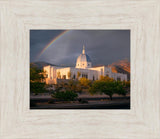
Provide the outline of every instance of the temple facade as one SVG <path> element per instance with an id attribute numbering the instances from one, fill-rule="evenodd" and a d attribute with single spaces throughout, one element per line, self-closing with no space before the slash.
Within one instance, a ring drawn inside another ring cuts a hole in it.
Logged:
<path id="1" fill-rule="evenodd" d="M 90 58 L 85 52 L 85 48 L 83 45 L 82 55 L 81 53 L 77 59 L 75 67 L 63 67 L 51 66 L 49 65 L 44 67 L 43 69 L 46 73 L 47 74 L 46 83 L 49 84 L 56 84 L 61 81 L 67 81 L 70 79 L 79 79 L 84 77 L 90 80 L 96 80 L 100 79 L 101 76 L 107 76 L 114 79 L 114 80 L 118 80 L 122 81 L 126 80 L 127 82 L 127 74 L 119 73 L 113 73 L 110 67 L 105 66 L 93 67 L 92 68 L 92 63 Z"/>

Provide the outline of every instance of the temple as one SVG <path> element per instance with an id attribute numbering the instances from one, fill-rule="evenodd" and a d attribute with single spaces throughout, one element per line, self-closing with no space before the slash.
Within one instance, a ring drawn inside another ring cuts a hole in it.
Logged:
<path id="1" fill-rule="evenodd" d="M 82 52 L 78 57 L 76 62 L 76 66 L 74 67 L 63 67 L 51 66 L 49 65 L 44 67 L 43 69 L 46 73 L 47 74 L 46 83 L 49 84 L 56 84 L 59 82 L 63 81 L 67 81 L 70 79 L 77 80 L 84 77 L 90 80 L 96 80 L 100 79 L 101 76 L 107 76 L 114 79 L 114 80 L 127 81 L 127 74 L 119 73 L 113 73 L 110 67 L 106 66 L 92 67 L 92 62 L 90 58 L 86 53 L 85 50 L 85 46 L 83 46 L 83 48 Z"/>

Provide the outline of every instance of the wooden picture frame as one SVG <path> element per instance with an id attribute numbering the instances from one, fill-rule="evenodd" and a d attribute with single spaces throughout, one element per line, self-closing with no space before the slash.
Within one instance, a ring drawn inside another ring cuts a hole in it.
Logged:
<path id="1" fill-rule="evenodd" d="M 55 1 L 47 0 L 44 1 L 40 0 L 20 1 L 16 0 L 12 1 L 6 0 L 2 0 L 0 3 L 0 138 L 5 139 L 28 138 L 32 139 L 55 138 L 145 138 L 160 138 L 160 53 L 160 45 L 159 41 L 160 35 L 160 2 L 157 0 L 143 0 L 139 1 L 129 0 L 119 0 L 115 1 L 111 0 L 92 1 L 80 0 L 76 1 L 68 0 Z M 131 110 L 30 110 L 29 105 L 29 51 L 29 29 L 131 29 Z"/>

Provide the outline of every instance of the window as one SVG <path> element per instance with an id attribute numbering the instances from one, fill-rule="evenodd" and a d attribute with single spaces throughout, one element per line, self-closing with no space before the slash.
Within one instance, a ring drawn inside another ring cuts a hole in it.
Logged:
<path id="1" fill-rule="evenodd" d="M 75 73 L 73 76 L 73 79 L 75 79 Z"/>
<path id="2" fill-rule="evenodd" d="M 82 77 L 87 78 L 88 78 L 88 75 L 86 74 L 82 74 Z"/>
<path id="3" fill-rule="evenodd" d="M 95 79 L 93 75 L 93 77 L 93 82 Z"/>
<path id="4" fill-rule="evenodd" d="M 88 66 L 90 65 L 89 63 Z"/>

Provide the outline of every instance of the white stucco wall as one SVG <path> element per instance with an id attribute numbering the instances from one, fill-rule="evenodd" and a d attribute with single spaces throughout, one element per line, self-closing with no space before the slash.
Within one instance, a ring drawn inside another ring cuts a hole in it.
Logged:
<path id="1" fill-rule="evenodd" d="M 68 78 L 69 80 L 68 73 L 69 73 L 71 68 L 69 67 L 66 68 L 56 69 L 56 73 L 57 73 L 60 72 L 61 77 L 62 79 L 64 74 L 65 75 L 67 80 Z M 57 74 L 56 74 L 56 78 L 58 78 L 57 75 Z"/>
<path id="2" fill-rule="evenodd" d="M 79 79 L 82 78 L 83 75 L 87 75 L 87 78 L 90 80 L 96 80 L 100 79 L 101 74 L 102 76 L 106 76 L 106 75 L 113 79 L 118 80 L 124 81 L 125 79 L 127 82 L 127 76 L 126 74 L 118 73 L 112 73 L 111 68 L 109 67 L 102 66 L 98 67 L 88 68 L 83 69 L 83 68 L 66 67 L 64 67 L 48 66 L 45 66 L 44 69 L 48 75 L 48 79 L 47 77 L 46 82 L 48 84 L 54 83 L 55 85 L 57 82 L 57 73 L 60 72 L 61 78 L 62 79 L 63 79 L 63 75 L 65 75 L 66 79 L 70 79 L 68 76 L 69 71 L 71 73 L 71 80 L 74 76 L 75 74 L 75 79 L 77 79 L 77 73 L 80 72 L 81 74 L 79 78 Z"/>
<path id="3" fill-rule="evenodd" d="M 72 78 L 74 74 L 77 78 L 77 72 L 80 72 L 81 74 L 80 78 L 82 78 L 82 75 L 87 75 L 89 80 L 93 80 L 93 75 L 95 80 L 98 79 L 98 75 L 97 71 L 88 69 L 81 69 L 75 68 L 71 68 Z"/>
<path id="4" fill-rule="evenodd" d="M 77 62 L 76 64 L 76 68 L 85 68 L 83 69 L 87 68 L 91 68 L 92 67 L 92 63 L 90 62 Z"/>

